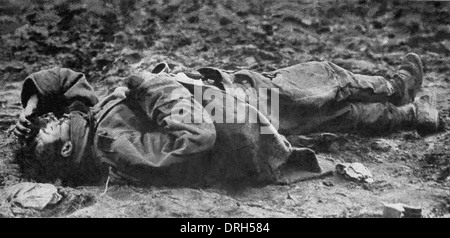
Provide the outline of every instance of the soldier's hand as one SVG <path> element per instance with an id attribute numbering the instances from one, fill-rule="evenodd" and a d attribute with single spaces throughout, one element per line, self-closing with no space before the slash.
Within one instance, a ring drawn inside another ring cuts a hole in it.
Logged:
<path id="1" fill-rule="evenodd" d="M 29 138 L 31 134 L 31 122 L 26 118 L 32 114 L 25 110 L 21 112 L 18 122 L 17 122 L 15 127 L 14 134 L 18 137 L 22 139 L 23 138 Z"/>
<path id="2" fill-rule="evenodd" d="M 128 95 L 130 91 L 128 87 L 118 87 L 114 90 L 113 94 L 114 94 L 122 98 L 126 98 Z"/>

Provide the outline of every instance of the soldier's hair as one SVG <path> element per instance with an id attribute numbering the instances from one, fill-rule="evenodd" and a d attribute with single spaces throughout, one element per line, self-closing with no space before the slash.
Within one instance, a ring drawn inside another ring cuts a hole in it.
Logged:
<path id="1" fill-rule="evenodd" d="M 69 158 L 64 158 L 60 153 L 63 143 L 58 140 L 51 145 L 46 145 L 43 150 L 39 151 L 37 149 L 39 138 L 39 134 L 40 129 L 45 128 L 48 123 L 56 119 L 54 115 L 50 113 L 38 117 L 33 120 L 33 127 L 32 132 L 35 136 L 23 142 L 16 156 L 16 160 L 20 167 L 24 176 L 28 178 L 42 182 L 53 182 L 58 179 L 64 180 L 67 179 L 70 173 Z"/>

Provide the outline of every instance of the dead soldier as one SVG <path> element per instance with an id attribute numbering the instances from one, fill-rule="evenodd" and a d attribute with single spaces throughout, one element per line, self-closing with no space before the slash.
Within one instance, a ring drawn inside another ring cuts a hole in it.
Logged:
<path id="1" fill-rule="evenodd" d="M 423 75 L 422 63 L 418 55 L 412 53 L 405 56 L 395 77 L 391 79 L 354 74 L 329 62 L 310 62 L 262 74 L 246 70 L 230 72 L 212 68 L 199 69 L 197 73 L 186 73 L 171 74 L 165 64 L 158 65 L 152 72 L 130 77 L 124 80 L 126 87 L 119 87 L 110 95 L 99 101 L 83 74 L 62 68 L 55 68 L 34 73 L 25 79 L 21 96 L 24 109 L 16 126 L 15 134 L 26 142 L 27 155 L 24 163 L 33 168 L 42 177 L 52 179 L 57 178 L 78 183 L 89 183 L 103 181 L 108 176 L 131 182 L 150 184 L 188 184 L 224 182 L 236 183 L 287 183 L 295 181 L 302 174 L 321 174 L 321 165 L 311 149 L 292 147 L 283 135 L 298 135 L 316 132 L 334 132 L 391 131 L 399 129 L 417 129 L 423 134 L 438 131 L 442 124 L 437 109 L 432 106 L 428 95 L 414 99 L 421 87 Z M 249 116 L 237 124 L 235 119 L 241 111 L 258 116 L 256 121 Z M 250 103 L 262 99 L 270 101 L 265 108 Z M 261 89 L 267 89 L 278 92 L 260 95 Z M 207 91 L 211 94 L 211 89 L 215 97 L 204 96 Z M 275 100 L 278 113 L 273 113 Z M 199 91 L 203 93 L 201 97 L 194 97 Z M 261 133 L 263 127 L 267 133 Z"/>

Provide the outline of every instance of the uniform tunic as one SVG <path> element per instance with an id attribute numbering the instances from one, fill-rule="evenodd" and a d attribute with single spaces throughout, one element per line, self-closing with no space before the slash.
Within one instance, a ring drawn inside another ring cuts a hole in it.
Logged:
<path id="1" fill-rule="evenodd" d="M 68 69 L 54 68 L 33 74 L 26 78 L 21 96 L 24 106 L 32 94 L 38 94 L 40 112 L 55 111 L 67 111 L 74 102 L 81 102 L 93 108 L 87 112 L 77 113 L 81 115 L 86 114 L 84 122 L 76 116 L 72 117 L 78 122 L 71 125 L 71 139 L 75 145 L 73 163 L 80 164 L 79 168 L 94 173 L 109 168 L 116 174 L 129 180 L 156 183 L 171 183 L 178 184 L 220 180 L 227 181 L 272 182 L 282 180 L 279 168 L 286 164 L 291 154 L 292 148 L 285 138 L 277 132 L 268 119 L 255 108 L 248 104 L 225 92 L 206 85 L 199 85 L 194 82 L 177 82 L 178 76 L 164 73 L 156 75 L 143 75 L 127 79 L 128 90 L 119 89 L 99 102 L 90 86 L 83 75 Z M 257 122 L 244 121 L 239 123 L 225 123 L 231 118 L 238 117 L 239 107 L 258 115 Z M 192 95 L 196 91 L 215 90 L 215 95 L 222 95 L 221 99 L 196 98 Z M 214 115 L 209 113 L 204 107 L 215 107 Z M 212 116 L 217 119 L 217 115 L 224 116 L 222 122 L 213 121 Z M 271 133 L 260 133 L 262 126 Z M 175 109 L 180 113 L 176 118 L 172 116 Z M 182 96 L 177 98 L 172 95 Z M 200 118 L 200 122 L 195 121 Z"/>

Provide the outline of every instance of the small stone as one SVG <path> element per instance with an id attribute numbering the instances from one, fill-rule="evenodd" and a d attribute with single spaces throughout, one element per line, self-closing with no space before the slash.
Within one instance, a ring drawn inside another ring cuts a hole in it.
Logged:
<path id="1" fill-rule="evenodd" d="M 412 131 L 410 132 L 406 132 L 403 134 L 403 138 L 406 140 L 416 140 L 421 138 L 416 131 Z"/>
<path id="2" fill-rule="evenodd" d="M 403 207 L 404 209 L 404 217 L 407 218 L 421 218 L 422 216 L 422 209 L 418 207 L 416 207 L 404 205 Z"/>
<path id="3" fill-rule="evenodd" d="M 335 185 L 330 181 L 324 181 L 323 184 L 324 185 L 328 187 L 331 187 Z"/>
<path id="4" fill-rule="evenodd" d="M 403 204 L 398 203 L 396 204 L 384 204 L 383 215 L 384 218 L 401 218 L 403 215 L 404 209 Z"/>
<path id="5" fill-rule="evenodd" d="M 445 40 L 441 42 L 441 44 L 448 54 L 449 51 L 450 53 L 450 42 L 449 40 Z"/>
<path id="6" fill-rule="evenodd" d="M 245 59 L 245 63 L 248 65 L 252 65 L 258 62 L 257 61 L 253 56 L 252 56 L 247 57 Z"/>
<path id="7" fill-rule="evenodd" d="M 141 52 L 136 50 L 132 50 L 128 48 L 122 49 L 121 56 L 128 61 L 133 64 L 139 62 L 144 57 L 142 53 Z"/>
<path id="8" fill-rule="evenodd" d="M 362 25 L 356 25 L 355 28 L 355 30 L 359 31 L 363 33 L 364 33 L 368 30 Z"/>
<path id="9" fill-rule="evenodd" d="M 336 172 L 339 174 L 344 175 L 345 178 L 356 181 L 363 182 L 371 183 L 374 182 L 373 177 L 373 176 L 369 170 L 362 164 L 357 162 L 353 163 L 340 163 L 336 165 Z"/>
<path id="10" fill-rule="evenodd" d="M 396 145 L 392 142 L 388 140 L 384 139 L 379 139 L 377 140 L 376 140 L 371 144 L 371 148 L 375 150 L 384 152 L 388 152 L 394 148 L 395 146 Z"/>
<path id="11" fill-rule="evenodd" d="M 35 183 L 23 182 L 10 187 L 6 188 L 6 199 L 9 203 L 13 204 L 17 204 L 24 208 L 31 208 L 37 210 L 43 210 L 47 205 L 51 204 L 55 204 L 59 202 L 63 197 L 58 193 L 57 189 L 54 185 L 50 184 Z"/>

